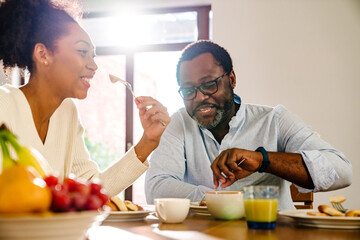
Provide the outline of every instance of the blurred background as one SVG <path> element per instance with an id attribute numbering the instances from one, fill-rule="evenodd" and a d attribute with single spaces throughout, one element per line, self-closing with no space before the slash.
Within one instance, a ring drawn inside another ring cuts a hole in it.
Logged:
<path id="1" fill-rule="evenodd" d="M 358 157 L 360 145 L 360 41 L 360 0 L 293 0 L 289 1 L 275 0 L 118 0 L 84 0 L 84 18 L 81 23 L 89 33 L 97 47 L 97 62 L 99 69 L 93 81 L 87 99 L 78 102 L 82 120 L 86 130 L 86 142 L 93 159 L 104 169 L 141 138 L 142 130 L 130 93 L 121 84 L 111 85 L 107 75 L 111 73 L 129 81 L 134 87 L 136 95 L 151 95 L 163 103 L 171 114 L 184 105 L 178 94 L 175 73 L 176 64 L 181 51 L 188 43 L 201 39 L 211 39 L 225 47 L 232 56 L 237 80 L 235 92 L 241 96 L 244 102 L 273 106 L 281 104 L 304 120 L 315 131 L 330 144 L 344 153 L 353 165 L 353 184 L 349 187 L 333 192 L 314 194 L 314 207 L 328 202 L 329 195 L 343 194 L 348 200 L 343 204 L 348 208 L 359 208 L 360 192 L 360 161 Z M 141 177 L 126 192 L 126 198 L 140 204 L 145 204 L 143 184 L 145 177 Z M 0 70 L 0 84 L 7 82 L 19 83 L 17 70 L 9 74 L 6 78 Z"/>

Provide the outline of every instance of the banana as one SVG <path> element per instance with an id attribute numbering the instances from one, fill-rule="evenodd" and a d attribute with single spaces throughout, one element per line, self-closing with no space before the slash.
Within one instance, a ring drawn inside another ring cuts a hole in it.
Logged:
<path id="1" fill-rule="evenodd" d="M 22 146 L 20 150 L 17 153 L 18 158 L 17 162 L 21 165 L 26 165 L 34 167 L 35 169 L 43 178 L 49 175 L 50 175 L 49 169 L 50 169 L 47 162 L 41 154 L 33 148 Z"/>
<path id="2" fill-rule="evenodd" d="M 17 163 L 21 165 L 32 166 L 43 178 L 51 174 L 51 168 L 48 163 L 40 153 L 33 148 L 20 145 L 15 136 L 5 127 L 1 126 L 0 131 L 3 141 L 2 147 L 6 142 L 11 144 L 16 153 L 17 157 Z M 8 168 L 10 164 L 8 160 L 3 161 L 3 168 Z M 5 146 L 3 152 L 3 156 L 8 150 Z"/>
<path id="3" fill-rule="evenodd" d="M 0 145 L 2 153 L 2 171 L 3 171 L 12 166 L 15 165 L 15 161 L 12 159 L 10 155 L 6 144 L 5 137 L 4 138 L 1 129 L 0 131 Z"/>

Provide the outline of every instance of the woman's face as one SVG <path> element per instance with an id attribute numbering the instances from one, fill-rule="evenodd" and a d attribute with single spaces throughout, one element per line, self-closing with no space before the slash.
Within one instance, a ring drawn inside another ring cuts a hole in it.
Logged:
<path id="1" fill-rule="evenodd" d="M 94 60 L 95 54 L 95 50 L 89 35 L 76 23 L 68 23 L 68 33 L 57 40 L 55 44 L 55 49 L 51 56 L 49 67 L 48 76 L 47 78 L 50 86 L 56 95 L 63 99 L 68 98 L 73 98 L 84 99 L 87 95 L 88 90 L 90 87 L 90 81 L 93 77 L 98 67 L 97 66 Z"/>

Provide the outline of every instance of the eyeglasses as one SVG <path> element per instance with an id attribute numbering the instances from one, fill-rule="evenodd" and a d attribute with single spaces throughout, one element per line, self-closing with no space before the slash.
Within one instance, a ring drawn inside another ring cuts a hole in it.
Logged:
<path id="1" fill-rule="evenodd" d="M 203 94 L 209 96 L 217 92 L 218 90 L 218 83 L 224 76 L 228 74 L 226 71 L 223 75 L 214 80 L 206 82 L 197 87 L 185 88 L 180 88 L 178 91 L 181 97 L 185 100 L 192 100 L 196 98 L 197 94 L 197 90 L 198 90 Z"/>

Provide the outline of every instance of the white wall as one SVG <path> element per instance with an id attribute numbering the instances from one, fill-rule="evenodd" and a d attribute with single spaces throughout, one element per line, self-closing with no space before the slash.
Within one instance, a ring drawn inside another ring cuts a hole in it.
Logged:
<path id="1" fill-rule="evenodd" d="M 353 182 L 351 186 L 338 191 L 315 194 L 315 208 L 320 204 L 329 204 L 328 197 L 335 194 L 343 194 L 348 200 L 343 204 L 349 208 L 360 208 L 360 200 L 360 93 L 360 1 L 356 0 L 228 0 L 213 0 L 213 40 L 228 49 L 233 58 L 235 71 L 237 76 L 237 86 L 235 91 L 240 94 L 245 102 L 269 105 L 273 106 L 279 104 L 285 105 L 290 111 L 298 115 L 327 141 L 346 155 L 353 165 Z"/>

